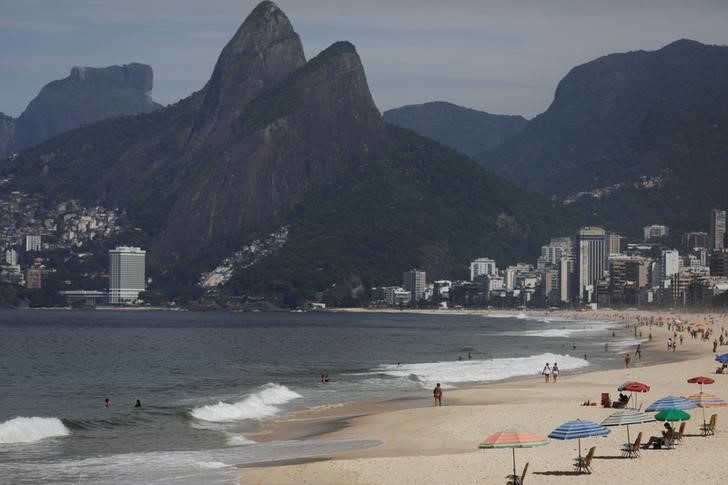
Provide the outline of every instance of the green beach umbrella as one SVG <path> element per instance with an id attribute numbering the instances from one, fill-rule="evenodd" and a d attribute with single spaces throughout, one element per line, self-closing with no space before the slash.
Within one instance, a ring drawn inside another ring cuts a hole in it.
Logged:
<path id="1" fill-rule="evenodd" d="M 689 420 L 691 416 L 686 412 L 682 410 L 678 409 L 670 408 L 672 409 L 666 409 L 659 412 L 653 417 L 659 421 L 667 421 L 672 422 L 681 421 L 685 421 Z"/>

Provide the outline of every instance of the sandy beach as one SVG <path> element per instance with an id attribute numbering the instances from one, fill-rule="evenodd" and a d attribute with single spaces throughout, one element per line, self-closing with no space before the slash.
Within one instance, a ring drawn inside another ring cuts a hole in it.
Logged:
<path id="1" fill-rule="evenodd" d="M 666 352 L 666 340 L 676 329 L 658 325 L 638 327 L 645 339 L 651 331 L 653 339 L 642 346 L 642 359 L 633 356 L 630 368 L 561 375 L 556 383 L 546 384 L 540 376 L 444 391 L 443 407 L 434 407 L 430 390 L 423 389 L 422 396 L 383 402 L 360 402 L 303 412 L 268 424 L 268 432 L 254 437 L 258 441 L 293 439 L 369 439 L 381 441 L 382 445 L 364 450 L 284 463 L 273 463 L 240 469 L 240 483 L 283 484 L 337 484 L 470 483 L 503 484 L 512 469 L 511 449 L 480 450 L 477 445 L 492 433 L 504 430 L 530 431 L 545 437 L 560 424 L 577 418 L 600 422 L 616 410 L 582 405 L 587 400 L 599 402 L 603 391 L 617 399 L 617 386 L 627 380 L 636 380 L 651 385 L 651 392 L 635 396 L 643 408 L 659 398 L 669 395 L 686 396 L 700 392 L 699 385 L 686 383 L 688 378 L 703 375 L 715 378 L 716 383 L 705 387 L 705 391 L 728 400 L 728 375 L 717 375 L 712 342 L 728 324 L 727 315 L 607 310 L 590 312 L 565 312 L 559 314 L 580 318 L 611 318 L 632 325 L 639 319 L 677 319 L 688 324 L 702 323 L 714 333 L 709 340 L 694 339 L 685 331 L 676 330 L 684 339 L 675 352 Z M 705 415 L 718 414 L 718 432 L 712 437 L 701 437 L 702 409 L 689 410 L 692 417 L 687 424 L 684 441 L 673 450 L 644 450 L 640 459 L 622 459 L 620 448 L 628 440 L 626 427 L 613 427 L 608 437 L 582 439 L 582 453 L 596 445 L 592 475 L 578 475 L 573 472 L 573 462 L 577 455 L 577 440 L 551 440 L 547 446 L 516 450 L 517 469 L 520 474 L 526 462 L 530 463 L 526 484 L 591 483 L 627 484 L 646 479 L 686 483 L 719 483 L 726 474 L 724 459 L 728 450 L 728 407 L 706 408 Z M 662 422 L 630 426 L 632 440 L 642 431 L 644 440 L 661 432 Z M 719 347 L 717 353 L 728 351 L 728 346 Z"/>

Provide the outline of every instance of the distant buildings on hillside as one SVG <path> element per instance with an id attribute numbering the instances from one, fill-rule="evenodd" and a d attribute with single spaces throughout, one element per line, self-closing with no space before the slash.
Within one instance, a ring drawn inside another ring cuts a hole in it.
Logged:
<path id="1" fill-rule="evenodd" d="M 643 228 L 644 243 L 628 243 L 618 234 L 610 233 L 601 227 L 582 227 L 573 235 L 552 239 L 542 247 L 535 266 L 524 262 L 498 269 L 496 261 L 487 257 L 480 257 L 469 263 L 470 277 L 468 281 L 438 280 L 426 285 L 424 271 L 413 270 L 405 272 L 402 287 L 379 287 L 372 290 L 372 305 L 404 306 L 408 305 L 521 307 L 528 306 L 619 306 L 660 305 L 679 306 L 709 302 L 715 295 L 728 291 L 728 254 L 724 210 L 712 210 L 709 233 L 691 232 L 681 234 L 681 248 L 671 248 L 658 241 L 669 236 L 669 227 L 662 225 L 650 225 Z"/>

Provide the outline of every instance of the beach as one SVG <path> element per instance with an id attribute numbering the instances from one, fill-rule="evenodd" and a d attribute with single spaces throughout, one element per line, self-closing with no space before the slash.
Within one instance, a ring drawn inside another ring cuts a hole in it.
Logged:
<path id="1" fill-rule="evenodd" d="M 688 378 L 702 375 L 713 377 L 716 383 L 705 387 L 705 391 L 728 399 L 728 375 L 716 375 L 712 340 L 692 339 L 688 334 L 666 326 L 638 327 L 645 339 L 652 332 L 652 339 L 642 345 L 642 360 L 633 354 L 630 368 L 560 375 L 557 383 L 547 383 L 539 376 L 444 390 L 443 407 L 434 407 L 430 390 L 424 388 L 421 395 L 404 399 L 348 403 L 329 408 L 303 411 L 266 424 L 267 431 L 253 437 L 256 441 L 362 439 L 380 441 L 380 445 L 362 450 L 279 463 L 273 462 L 240 468 L 240 483 L 381 484 L 421 483 L 506 483 L 506 475 L 512 473 L 511 449 L 478 449 L 478 444 L 490 434 L 505 430 L 529 431 L 545 437 L 559 425 L 578 418 L 599 423 L 616 410 L 599 406 L 601 394 L 608 391 L 613 401 L 618 397 L 617 386 L 627 380 L 635 380 L 651 385 L 650 393 L 635 395 L 642 408 L 659 398 L 669 395 L 686 396 L 700 392 L 699 385 L 686 383 Z M 592 445 L 596 447 L 590 476 L 573 473 L 573 462 L 578 453 L 577 440 L 562 441 L 550 440 L 547 446 L 515 450 L 517 473 L 529 462 L 527 483 L 632 483 L 646 479 L 688 483 L 718 483 L 726 474 L 722 468 L 728 443 L 728 433 L 720 430 L 728 421 L 728 408 L 705 408 L 705 416 L 718 414 L 718 432 L 712 437 L 699 436 L 703 421 L 701 408 L 691 410 L 683 441 L 673 450 L 644 450 L 640 459 L 622 459 L 621 447 L 628 440 L 626 427 L 612 427 L 609 436 L 582 439 L 582 456 Z M 666 321 L 676 319 L 713 332 L 715 337 L 728 325 L 727 315 L 605 310 L 606 311 L 550 313 L 574 318 L 613 319 L 632 325 L 640 318 Z M 653 422 L 629 427 L 632 440 L 642 431 L 644 441 L 660 433 L 663 423 Z M 684 338 L 675 352 L 666 351 L 666 341 L 675 331 Z M 597 406 L 583 406 L 584 401 L 596 402 Z"/>

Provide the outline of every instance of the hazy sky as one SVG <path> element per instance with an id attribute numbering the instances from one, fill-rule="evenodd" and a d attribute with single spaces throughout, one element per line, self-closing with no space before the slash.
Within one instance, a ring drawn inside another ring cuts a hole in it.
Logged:
<path id="1" fill-rule="evenodd" d="M 360 52 L 376 103 L 381 110 L 433 100 L 443 100 L 495 113 L 522 114 L 530 118 L 549 107 L 557 83 L 572 67 L 608 53 L 642 49 L 653 50 L 682 37 L 713 44 L 728 44 L 728 0 L 648 1 L 505 0 L 501 1 L 454 0 L 279 0 L 278 4 L 287 14 L 302 39 L 308 59 L 336 40 L 350 40 Z M 151 64 L 155 74 L 154 99 L 164 104 L 174 102 L 201 88 L 208 79 L 220 51 L 257 2 L 237 0 L 0 0 L 0 110 L 16 117 L 46 82 L 66 77 L 73 65 L 100 66 L 138 62 Z"/>

